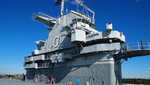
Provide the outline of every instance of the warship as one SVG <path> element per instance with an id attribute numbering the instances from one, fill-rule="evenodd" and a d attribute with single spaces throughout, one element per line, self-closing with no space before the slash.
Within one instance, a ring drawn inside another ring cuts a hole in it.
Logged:
<path id="1" fill-rule="evenodd" d="M 90 9 L 85 5 L 81 2 L 75 0 L 87 13 L 80 12 L 77 8 L 77 11 L 71 10 L 69 14 L 64 15 L 64 10 L 65 0 L 55 0 L 55 5 L 61 5 L 60 17 L 56 19 L 50 16 L 40 12 L 38 13 L 33 13 L 31 19 L 43 23 L 50 27 L 46 29 L 50 32 L 48 38 L 44 41 L 40 40 L 35 42 L 38 48 L 34 50 L 31 55 L 24 57 L 25 61 L 24 62 L 24 69 L 28 71 L 26 71 L 27 80 L 38 81 L 42 78 L 44 83 L 50 82 L 52 77 L 56 78 L 55 79 L 55 84 L 69 85 L 75 85 L 77 77 L 81 78 L 80 79 L 80 85 L 122 85 L 122 77 L 121 68 L 122 60 L 126 60 L 129 58 L 138 56 L 149 55 L 150 53 L 150 43 L 139 42 L 139 43 L 123 45 L 125 42 L 125 37 L 122 32 L 114 31 L 112 24 L 110 22 L 106 24 L 106 30 L 101 32 L 95 29 L 95 22 L 94 18 L 96 13 Z M 89 16 L 88 12 L 92 13 L 92 17 Z"/>

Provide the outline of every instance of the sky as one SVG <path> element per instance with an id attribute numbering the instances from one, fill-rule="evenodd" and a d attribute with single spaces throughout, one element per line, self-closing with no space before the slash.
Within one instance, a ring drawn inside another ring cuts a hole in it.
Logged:
<path id="1" fill-rule="evenodd" d="M 0 55 L 0 73 L 11 73 L 9 74 L 25 73 L 25 70 L 23 69 L 24 57 L 30 55 L 30 54 L 36 47 L 35 41 L 47 39 L 48 35 L 48 31 L 45 29 L 49 27 L 47 26 L 42 23 L 31 20 L 32 13 L 36 13 L 41 12 L 51 16 L 55 18 L 58 18 L 60 14 L 60 4 L 59 6 L 55 6 L 54 4 L 54 0 L 0 0 L 0 12 L 1 10 L 0 17 Z M 95 12 L 95 21 L 96 27 L 95 29 L 99 31 L 105 31 L 105 27 L 106 23 L 111 22 L 113 25 L 113 30 L 116 30 L 123 33 L 125 35 L 126 43 L 124 44 L 140 42 L 140 40 L 143 40 L 143 42 L 150 42 L 149 31 L 150 33 L 150 0 L 79 0 L 81 1 L 92 10 Z M 127 60 L 129 61 L 124 61 L 122 64 L 122 77 L 125 78 L 150 78 L 150 69 L 149 71 L 150 63 L 150 56 L 144 56 L 140 57 L 137 57 L 129 59 Z M 77 4 L 72 0 L 66 0 L 65 5 L 65 9 L 68 9 L 68 13 L 71 10 L 76 10 L 77 8 Z M 64 14 L 67 14 L 66 10 Z M 82 10 L 81 6 L 79 9 Z"/>

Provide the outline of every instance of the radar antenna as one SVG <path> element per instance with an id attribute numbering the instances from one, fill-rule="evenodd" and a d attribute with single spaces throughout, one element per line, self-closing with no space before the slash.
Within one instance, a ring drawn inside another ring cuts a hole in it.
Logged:
<path id="1" fill-rule="evenodd" d="M 61 4 L 61 6 L 60 17 L 64 15 L 64 8 L 65 0 L 55 0 L 55 4 L 56 6 L 60 4 Z"/>
<path id="2" fill-rule="evenodd" d="M 94 18 L 95 14 L 95 12 L 90 9 L 85 5 L 81 2 L 77 0 L 74 0 L 79 4 L 81 5 L 79 6 L 83 6 L 86 10 L 90 11 L 93 15 L 93 19 L 92 17 L 93 22 L 95 22 Z"/>

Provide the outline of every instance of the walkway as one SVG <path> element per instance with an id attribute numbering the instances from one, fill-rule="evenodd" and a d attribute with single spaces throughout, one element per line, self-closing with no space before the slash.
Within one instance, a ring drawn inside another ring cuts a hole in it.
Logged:
<path id="1" fill-rule="evenodd" d="M 126 61 L 128 58 L 140 56 L 150 55 L 150 43 L 148 42 L 144 42 L 140 43 L 142 42 L 138 42 L 136 43 L 129 44 L 125 45 L 122 45 L 121 48 L 120 52 L 114 55 L 115 58 L 122 59 L 124 58 Z"/>
<path id="2" fill-rule="evenodd" d="M 40 83 L 36 83 L 29 81 L 13 80 L 3 79 L 0 79 L 0 85 L 49 85 L 51 84 Z M 55 85 L 56 85 L 56 84 L 55 83 Z"/>

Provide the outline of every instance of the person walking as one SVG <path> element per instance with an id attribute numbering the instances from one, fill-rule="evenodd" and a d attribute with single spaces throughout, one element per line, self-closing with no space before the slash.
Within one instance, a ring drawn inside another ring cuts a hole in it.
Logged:
<path id="1" fill-rule="evenodd" d="M 38 77 L 36 75 L 35 80 L 34 82 L 38 83 Z"/>
<path id="2" fill-rule="evenodd" d="M 51 85 L 54 85 L 54 77 L 52 77 L 51 82 L 52 82 Z"/>
<path id="3" fill-rule="evenodd" d="M 144 49 L 143 45 L 143 41 L 141 39 L 140 43 L 141 41 L 141 49 Z"/>
<path id="4" fill-rule="evenodd" d="M 43 82 L 43 78 L 42 77 L 39 81 L 39 82 Z"/>
<path id="5" fill-rule="evenodd" d="M 78 76 L 77 79 L 77 85 L 80 85 L 80 80 Z"/>

